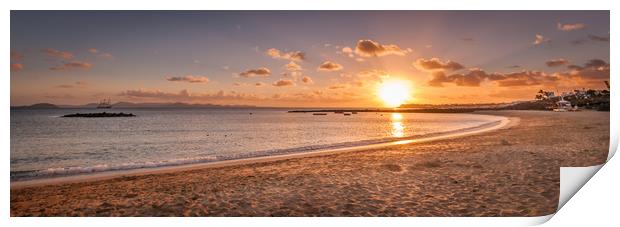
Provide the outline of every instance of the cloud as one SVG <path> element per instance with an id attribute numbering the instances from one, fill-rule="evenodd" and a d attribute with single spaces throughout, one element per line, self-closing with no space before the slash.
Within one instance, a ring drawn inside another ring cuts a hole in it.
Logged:
<path id="1" fill-rule="evenodd" d="M 255 83 L 256 88 L 257 87 L 261 87 L 266 85 L 267 84 L 262 82 L 259 82 Z"/>
<path id="2" fill-rule="evenodd" d="M 605 42 L 609 42 L 609 37 L 604 37 L 593 35 L 588 35 L 588 38 L 593 41 Z"/>
<path id="3" fill-rule="evenodd" d="M 523 86 L 538 85 L 553 82 L 559 79 L 555 76 L 546 74 L 546 73 L 538 71 L 522 71 L 520 72 L 516 72 L 505 74 L 498 74 L 501 76 L 494 79 L 489 79 L 492 81 L 496 81 L 498 86 L 502 87 Z"/>
<path id="4" fill-rule="evenodd" d="M 72 99 L 76 98 L 75 96 L 68 94 L 61 94 L 57 95 L 46 95 L 43 97 L 50 99 L 56 100 L 61 99 Z"/>
<path id="5" fill-rule="evenodd" d="M 331 90 L 342 89 L 347 88 L 346 84 L 334 84 L 336 85 L 332 85 L 327 88 Z"/>
<path id="6" fill-rule="evenodd" d="M 263 100 L 263 98 L 253 94 L 240 93 L 235 91 L 225 92 L 221 90 L 215 93 L 191 93 L 186 89 L 182 90 L 177 93 L 167 92 L 156 90 L 134 89 L 136 90 L 125 90 L 117 95 L 131 98 L 148 99 L 166 100 L 173 101 L 193 101 L 200 102 L 221 101 L 242 100 L 246 101 L 251 100 Z"/>
<path id="7" fill-rule="evenodd" d="M 340 54 L 341 54 L 353 59 L 362 59 L 356 56 L 354 50 L 350 47 L 346 46 L 340 49 L 340 50 L 335 53 Z"/>
<path id="8" fill-rule="evenodd" d="M 432 79 L 427 82 L 428 85 L 434 87 L 443 87 L 443 83 L 448 83 L 453 82 L 453 79 L 447 77 L 445 73 L 442 71 L 436 71 L 431 74 L 432 78 Z"/>
<path id="9" fill-rule="evenodd" d="M 98 56 L 105 59 L 112 59 L 115 57 L 109 53 L 101 53 L 103 54 L 99 54 Z"/>
<path id="10" fill-rule="evenodd" d="M 585 80 L 609 80 L 610 74 L 610 64 L 603 60 L 599 59 L 591 59 L 582 66 L 575 65 L 571 65 L 567 66 L 570 71 L 564 73 L 560 73 L 561 76 L 565 76 L 571 78 L 579 78 Z"/>
<path id="11" fill-rule="evenodd" d="M 366 83 L 364 81 L 360 80 L 355 80 L 351 82 L 351 84 L 356 86 L 358 87 L 362 87 L 366 85 Z"/>
<path id="12" fill-rule="evenodd" d="M 71 84 L 63 84 L 55 86 L 58 88 L 75 88 L 84 87 L 88 85 L 88 83 L 81 81 L 76 81 L 75 83 Z"/>
<path id="13" fill-rule="evenodd" d="M 41 51 L 48 56 L 51 57 L 61 58 L 67 60 L 71 59 L 75 56 L 72 53 L 68 52 L 61 51 L 49 48 L 45 48 L 47 49 L 42 49 Z"/>
<path id="14" fill-rule="evenodd" d="M 376 82 L 381 82 L 385 79 L 389 78 L 390 76 L 388 72 L 381 70 L 374 69 L 372 70 L 367 70 L 359 71 L 359 72 L 355 74 L 355 78 L 357 81 Z M 345 77 L 349 77 L 351 76 L 347 76 Z"/>
<path id="15" fill-rule="evenodd" d="M 251 77 L 267 77 L 271 75 L 271 71 L 268 68 L 264 67 L 259 67 L 261 68 L 254 69 L 250 69 L 240 73 L 237 75 L 248 78 Z"/>
<path id="16" fill-rule="evenodd" d="M 434 58 L 428 59 L 420 58 L 415 61 L 413 65 L 418 69 L 421 70 L 429 71 L 438 70 L 453 70 L 451 71 L 459 70 L 464 68 L 464 66 L 459 63 L 448 60 L 449 61 L 443 62 L 438 58 Z"/>
<path id="17" fill-rule="evenodd" d="M 311 77 L 307 76 L 303 76 L 301 80 L 302 80 L 303 83 L 308 84 L 312 84 L 314 83 Z"/>
<path id="18" fill-rule="evenodd" d="M 567 64 L 569 61 L 563 58 L 558 58 L 560 59 L 553 59 L 545 62 L 545 64 L 549 67 L 555 67 Z"/>
<path id="19" fill-rule="evenodd" d="M 368 99 L 368 97 L 360 96 L 359 94 L 351 92 L 347 92 L 346 90 L 331 90 L 327 91 L 319 90 L 313 90 L 311 91 L 307 91 L 294 93 L 274 94 L 271 98 L 272 100 L 283 101 L 289 101 L 292 103 L 288 105 L 299 103 L 302 99 L 306 103 L 310 102 L 316 105 L 324 105 L 343 106 L 343 104 L 348 103 L 359 101 L 364 101 Z"/>
<path id="20" fill-rule="evenodd" d="M 550 42 L 551 40 L 547 38 L 542 35 L 538 34 L 536 34 L 535 37 L 535 42 L 534 40 L 533 45 L 538 45 L 544 43 Z"/>
<path id="21" fill-rule="evenodd" d="M 355 52 L 357 54 L 364 57 L 377 57 L 389 55 L 396 55 L 403 56 L 410 52 L 409 50 L 404 50 L 396 45 L 390 44 L 384 45 L 374 41 L 370 40 L 359 40 L 356 45 Z"/>
<path id="22" fill-rule="evenodd" d="M 271 48 L 265 51 L 266 55 L 271 57 L 275 59 L 284 59 L 294 61 L 301 61 L 305 60 L 305 53 L 304 53 L 300 51 L 284 52 L 274 48 Z"/>
<path id="23" fill-rule="evenodd" d="M 568 70 L 570 71 L 550 74 L 539 71 L 523 70 L 525 71 L 506 73 L 488 73 L 479 69 L 470 69 L 468 73 L 464 74 L 457 74 L 447 75 L 442 71 L 436 71 L 431 74 L 432 78 L 428 82 L 428 86 L 442 87 L 444 83 L 452 83 L 458 86 L 466 86 L 475 87 L 479 86 L 484 82 L 492 82 L 501 87 L 526 86 L 537 85 L 556 86 L 560 83 L 580 83 L 587 82 L 597 83 L 605 80 L 609 80 L 610 72 L 610 64 L 600 59 L 592 59 L 582 65 L 567 65 Z"/>
<path id="24" fill-rule="evenodd" d="M 67 62 L 59 66 L 55 66 L 50 68 L 49 69 L 53 71 L 62 71 L 74 69 L 90 69 L 92 66 L 92 64 L 87 62 L 71 61 L 72 62 Z"/>
<path id="25" fill-rule="evenodd" d="M 103 53 L 98 49 L 95 48 L 91 48 L 87 50 L 92 54 L 94 54 L 101 58 L 107 59 L 111 59 L 115 58 L 109 53 Z"/>
<path id="26" fill-rule="evenodd" d="M 290 86 L 295 85 L 295 83 L 293 81 L 289 79 L 283 79 L 285 78 L 281 79 L 277 81 L 275 81 L 272 85 L 277 87 Z"/>
<path id="27" fill-rule="evenodd" d="M 447 75 L 442 71 L 433 72 L 432 79 L 428 81 L 428 86 L 438 87 L 442 87 L 444 83 L 453 83 L 457 86 L 479 87 L 485 81 L 497 82 L 495 83 L 501 87 L 536 85 L 557 80 L 555 76 L 545 74 L 544 72 L 534 71 L 523 71 L 504 74 L 500 73 L 488 73 L 480 69 L 475 68 L 469 70 L 469 72 L 465 74 L 457 74 Z"/>
<path id="28" fill-rule="evenodd" d="M 324 61 L 318 68 L 319 71 L 335 71 L 342 70 L 343 68 L 343 66 L 337 63 L 329 61 Z"/>
<path id="29" fill-rule="evenodd" d="M 14 51 L 10 51 L 10 60 L 13 61 L 20 61 L 22 60 L 23 56 L 20 52 Z"/>
<path id="30" fill-rule="evenodd" d="M 341 50 L 342 52 L 346 54 L 350 54 L 354 53 L 353 49 L 352 48 L 347 46 L 348 47 L 343 47 Z"/>
<path id="31" fill-rule="evenodd" d="M 191 96 L 188 90 L 185 89 L 180 91 L 179 93 L 171 93 L 165 92 L 158 90 L 148 90 L 138 89 L 136 90 L 127 90 L 118 94 L 121 96 L 135 97 L 148 98 L 154 98 L 171 99 L 175 99 L 179 98 L 183 99 L 187 98 Z"/>
<path id="32" fill-rule="evenodd" d="M 507 68 L 521 68 L 521 66 L 519 65 L 512 65 L 510 66 L 505 67 Z"/>
<path id="33" fill-rule="evenodd" d="M 472 69 L 466 74 L 455 74 L 447 76 L 443 71 L 432 72 L 433 78 L 427 83 L 431 86 L 439 87 L 443 86 L 443 83 L 453 83 L 458 86 L 464 86 L 475 87 L 480 85 L 485 79 L 490 76 L 485 72 L 481 70 L 477 69 Z"/>
<path id="34" fill-rule="evenodd" d="M 294 61 L 293 61 L 289 62 L 289 63 L 285 65 L 285 69 L 289 71 L 299 71 L 303 70 L 301 66 Z"/>
<path id="35" fill-rule="evenodd" d="M 14 63 L 10 64 L 10 70 L 13 71 L 20 71 L 25 67 L 21 64 L 19 63 Z"/>
<path id="36" fill-rule="evenodd" d="M 187 76 L 177 77 L 167 77 L 166 80 L 174 82 L 180 82 L 199 83 L 207 83 L 210 81 L 208 77 L 204 76 L 200 76 L 186 75 Z"/>
<path id="37" fill-rule="evenodd" d="M 580 30 L 585 28 L 586 26 L 585 24 L 581 23 L 567 24 L 557 23 L 557 26 L 558 30 L 565 31 L 565 32 L 569 31 Z"/>

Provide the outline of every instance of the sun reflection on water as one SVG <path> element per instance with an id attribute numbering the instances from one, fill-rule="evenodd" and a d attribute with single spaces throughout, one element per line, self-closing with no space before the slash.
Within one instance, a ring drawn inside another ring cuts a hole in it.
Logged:
<path id="1" fill-rule="evenodd" d="M 398 113 L 392 113 L 391 116 L 391 120 L 392 128 L 391 133 L 393 137 L 403 137 L 404 135 L 404 128 L 405 128 L 402 122 L 402 118 L 403 118 L 402 114 Z"/>

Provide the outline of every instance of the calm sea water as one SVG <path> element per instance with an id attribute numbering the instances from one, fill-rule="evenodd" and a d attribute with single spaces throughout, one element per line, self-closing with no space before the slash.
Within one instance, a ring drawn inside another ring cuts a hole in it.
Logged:
<path id="1" fill-rule="evenodd" d="M 393 114 L 385 113 L 361 113 L 348 116 L 330 113 L 326 116 L 314 116 L 309 113 L 287 113 L 283 110 L 245 109 L 112 109 L 113 112 L 131 112 L 138 116 L 131 118 L 60 118 L 61 115 L 78 112 L 101 112 L 94 109 L 83 110 L 60 109 L 56 110 L 11 110 L 11 179 L 16 180 L 96 172 L 204 162 L 308 151 L 315 149 L 352 146 L 382 142 L 408 137 L 473 127 L 499 120 L 497 117 L 468 114 L 436 114 L 414 113 Z"/>

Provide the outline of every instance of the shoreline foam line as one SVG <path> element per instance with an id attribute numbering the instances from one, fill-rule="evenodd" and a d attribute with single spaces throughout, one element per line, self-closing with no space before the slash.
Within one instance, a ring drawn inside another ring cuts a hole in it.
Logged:
<path id="1" fill-rule="evenodd" d="M 11 182 L 11 189 L 17 189 L 21 188 L 45 185 L 74 183 L 92 181 L 105 180 L 120 177 L 146 175 L 183 171 L 206 168 L 214 168 L 255 163 L 267 162 L 299 158 L 311 157 L 328 155 L 337 153 L 362 151 L 394 146 L 416 143 L 428 142 L 465 136 L 487 132 L 518 124 L 518 118 L 509 117 L 503 117 L 503 119 L 487 123 L 474 127 L 451 131 L 439 135 L 435 134 L 430 136 L 413 139 L 409 138 L 401 140 L 367 145 L 348 147 L 322 149 L 311 151 L 278 155 L 254 157 L 202 163 L 198 163 L 135 169 L 114 171 L 100 172 L 96 173 L 37 179 Z"/>

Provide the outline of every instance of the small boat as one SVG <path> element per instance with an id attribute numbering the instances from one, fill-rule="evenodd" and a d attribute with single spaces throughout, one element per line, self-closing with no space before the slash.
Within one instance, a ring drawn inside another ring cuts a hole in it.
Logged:
<path id="1" fill-rule="evenodd" d="M 327 115 L 327 113 L 313 113 L 313 115 Z"/>
<path id="2" fill-rule="evenodd" d="M 352 114 L 350 113 L 345 113 L 342 115 L 346 116 L 350 116 Z"/>
<path id="3" fill-rule="evenodd" d="M 353 110 L 352 114 L 358 114 L 358 112 L 354 111 Z"/>
<path id="4" fill-rule="evenodd" d="M 563 99 L 563 97 L 562 95 L 560 101 L 556 102 L 556 104 L 557 108 L 554 108 L 553 111 L 556 112 L 563 112 L 574 111 L 578 111 L 577 105 L 573 107 L 571 103 L 568 101 Z"/>

